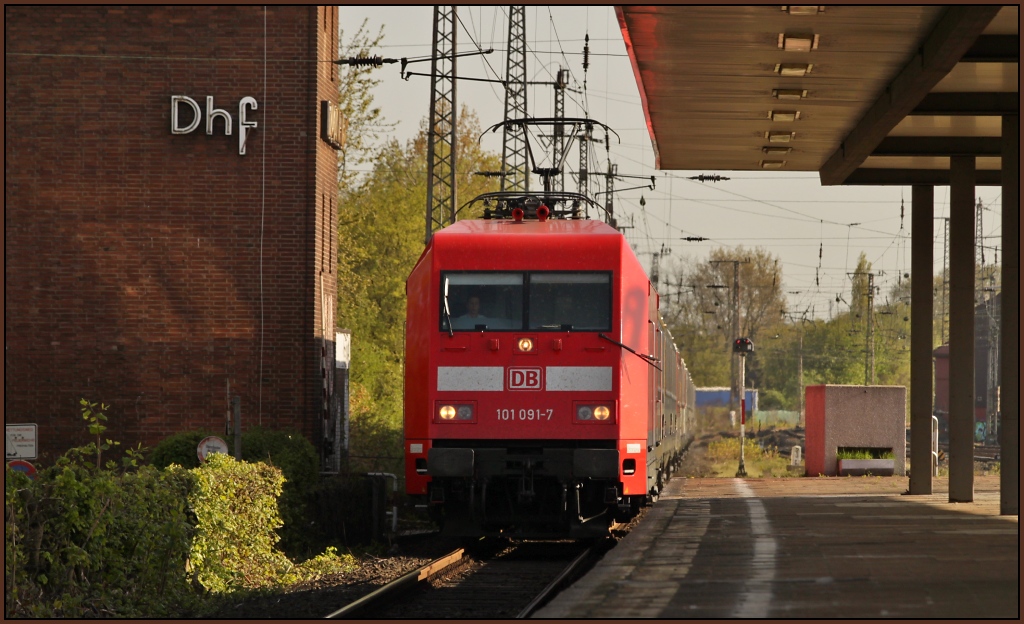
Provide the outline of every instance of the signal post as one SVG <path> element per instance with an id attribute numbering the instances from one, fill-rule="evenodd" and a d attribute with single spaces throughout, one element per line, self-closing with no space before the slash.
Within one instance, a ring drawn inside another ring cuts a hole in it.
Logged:
<path id="1" fill-rule="evenodd" d="M 733 352 L 739 354 L 740 360 L 738 371 L 738 383 L 740 396 L 741 418 L 740 451 L 739 465 L 736 477 L 746 477 L 747 473 L 745 469 L 744 455 L 745 437 L 745 420 L 746 412 L 745 389 L 745 356 L 749 353 L 753 353 L 753 343 L 747 338 L 737 338 L 733 344 Z"/>

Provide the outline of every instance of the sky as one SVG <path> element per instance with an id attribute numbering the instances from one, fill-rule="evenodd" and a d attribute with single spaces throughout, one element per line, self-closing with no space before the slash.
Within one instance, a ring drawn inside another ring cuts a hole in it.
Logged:
<path id="1" fill-rule="evenodd" d="M 862 251 L 872 266 L 880 292 L 875 303 L 883 303 L 887 294 L 910 270 L 911 188 L 903 187 L 822 186 L 817 172 L 705 171 L 657 170 L 637 87 L 614 12 L 611 6 L 526 6 L 527 80 L 552 81 L 559 67 L 571 70 L 570 87 L 582 93 L 568 93 L 564 112 L 567 117 L 589 117 L 609 125 L 622 139 L 606 153 L 603 147 L 596 152 L 603 169 L 609 156 L 621 175 L 655 176 L 655 189 L 642 188 L 615 194 L 615 217 L 642 264 L 650 271 L 653 252 L 662 252 L 661 273 L 664 278 L 672 263 L 686 257 L 704 262 L 715 247 L 762 247 L 778 258 L 790 313 L 826 318 L 845 311 L 847 304 L 835 302 L 838 294 L 849 300 L 850 278 Z M 373 53 L 393 58 L 430 56 L 432 44 L 433 6 L 339 6 L 342 42 L 347 42 L 365 20 L 370 33 L 384 27 L 382 47 Z M 458 76 L 495 79 L 504 77 L 508 27 L 507 6 L 459 6 L 458 53 L 494 47 L 494 54 L 459 58 Z M 381 67 L 376 77 L 382 80 L 373 95 L 386 120 L 397 124 L 392 136 L 403 142 L 415 134 L 430 105 L 430 78 L 415 76 L 402 80 L 398 63 Z M 504 93 L 498 84 L 460 80 L 457 85 L 457 104 L 474 110 L 485 129 L 504 119 Z M 990 265 L 997 257 L 1000 240 L 1000 188 L 979 186 L 975 192 L 984 207 L 985 261 Z M 944 224 L 941 218 L 949 216 L 948 187 L 935 187 L 934 275 L 942 272 Z M 539 84 L 528 88 L 528 112 L 533 117 L 553 116 L 553 88 Z M 501 131 L 483 137 L 482 146 L 500 155 Z M 699 174 L 718 174 L 731 179 L 709 184 L 686 179 Z M 589 69 L 583 69 L 584 37 L 590 35 Z M 410 65 L 408 70 L 429 73 L 429 62 Z M 616 188 L 642 185 L 642 180 L 616 181 Z M 568 162 L 575 169 L 577 146 L 572 145 Z M 705 237 L 705 242 L 685 242 L 682 237 Z"/>

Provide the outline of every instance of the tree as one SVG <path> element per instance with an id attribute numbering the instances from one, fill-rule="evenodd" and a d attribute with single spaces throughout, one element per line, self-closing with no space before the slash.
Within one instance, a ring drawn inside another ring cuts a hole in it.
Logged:
<path id="1" fill-rule="evenodd" d="M 842 318 L 826 322 L 817 320 L 804 329 L 804 385 L 827 384 L 862 384 L 864 379 L 862 335 L 851 333 L 848 328 L 848 319 Z"/>
<path id="2" fill-rule="evenodd" d="M 382 80 L 373 77 L 376 70 L 372 65 L 340 65 L 339 70 L 339 89 L 337 102 L 340 113 L 347 125 L 346 141 L 339 158 L 339 187 L 344 190 L 348 188 L 358 176 L 357 168 L 370 162 L 375 156 L 376 142 L 397 124 L 385 122 L 382 110 L 374 103 L 372 89 Z M 384 38 L 384 28 L 382 24 L 376 35 L 371 35 L 367 30 L 367 20 L 364 21 L 346 44 L 344 29 L 339 32 L 339 39 L 342 43 L 339 52 L 341 58 L 369 56 L 372 50 L 380 46 Z"/>
<path id="3" fill-rule="evenodd" d="M 426 125 L 424 121 L 418 135 L 403 146 L 393 139 L 377 150 L 370 172 L 342 190 L 339 219 L 338 320 L 352 331 L 351 419 L 354 456 L 400 457 L 403 389 L 404 332 L 406 304 L 405 281 L 423 250 L 423 226 L 426 203 Z M 475 171 L 497 169 L 500 165 L 499 158 L 482 150 L 476 142 L 481 128 L 474 113 L 463 107 L 459 119 L 457 176 L 460 196 L 466 198 L 497 189 L 495 181 L 472 175 Z M 460 218 L 470 218 L 482 212 L 482 205 L 460 212 Z M 374 463 L 369 468 L 394 468 L 394 464 Z"/>
<path id="4" fill-rule="evenodd" d="M 849 276 L 851 280 L 851 298 L 849 302 L 850 310 L 854 318 L 861 319 L 866 319 L 866 312 L 868 304 L 868 275 L 871 271 L 871 263 L 867 261 L 865 252 L 861 252 L 858 258 L 858 262 L 854 272 Z"/>
<path id="5" fill-rule="evenodd" d="M 761 331 L 779 324 L 787 306 L 782 291 L 782 277 L 777 258 L 763 248 L 747 249 L 740 246 L 735 248 L 716 248 L 711 252 L 707 261 L 685 259 L 675 264 L 669 271 L 668 283 L 679 283 L 682 287 L 681 296 L 666 311 L 665 318 L 682 351 L 698 385 L 731 385 L 731 343 L 736 338 L 745 335 L 757 344 Z M 740 336 L 733 336 L 733 322 L 736 312 L 733 303 L 734 264 L 729 260 L 740 260 L 739 269 L 740 300 L 739 315 Z M 747 359 L 747 386 L 762 387 L 762 371 L 756 356 Z"/>

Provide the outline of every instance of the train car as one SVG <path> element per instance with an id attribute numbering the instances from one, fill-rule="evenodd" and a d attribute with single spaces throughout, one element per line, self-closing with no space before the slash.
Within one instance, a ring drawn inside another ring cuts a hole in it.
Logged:
<path id="1" fill-rule="evenodd" d="M 545 206 L 508 218 L 464 220 L 436 232 L 407 281 L 404 441 L 406 492 L 428 508 L 447 534 L 465 536 L 503 535 L 526 538 L 586 537 L 606 534 L 612 522 L 627 520 L 656 498 L 688 440 L 695 397 L 692 381 L 658 313 L 658 295 L 621 232 L 593 219 L 547 219 Z"/>

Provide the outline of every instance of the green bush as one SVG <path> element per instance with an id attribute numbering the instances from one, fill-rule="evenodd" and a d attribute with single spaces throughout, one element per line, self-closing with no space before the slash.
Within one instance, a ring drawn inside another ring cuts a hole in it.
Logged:
<path id="1" fill-rule="evenodd" d="M 240 588 L 255 589 L 285 585 L 348 569 L 354 564 L 351 557 L 340 557 L 333 548 L 297 567 L 275 547 L 279 539 L 275 532 L 282 524 L 278 510 L 277 497 L 281 495 L 284 480 L 281 469 L 265 463 L 238 462 L 229 455 L 214 454 L 203 465 L 189 472 L 195 476 L 195 487 L 187 496 L 198 521 L 189 562 L 189 571 L 202 586 L 211 592 L 220 593 Z"/>
<path id="2" fill-rule="evenodd" d="M 786 404 L 786 399 L 782 392 L 772 389 L 761 389 L 758 404 L 758 409 L 763 411 L 776 410 L 781 410 L 785 408 Z"/>
<path id="3" fill-rule="evenodd" d="M 319 460 L 315 447 L 301 434 L 294 431 L 277 431 L 256 427 L 242 433 L 242 460 L 249 462 L 266 462 L 281 469 L 285 479 L 279 507 L 283 524 L 279 530 L 284 548 L 290 552 L 308 552 L 313 545 L 310 534 L 308 512 L 310 495 L 319 480 Z M 155 466 L 162 467 L 178 464 L 186 468 L 198 468 L 197 446 L 202 439 L 213 434 L 207 431 L 179 432 L 161 441 L 153 450 L 150 461 Z M 234 449 L 234 436 L 225 436 L 229 449 Z"/>
<path id="4" fill-rule="evenodd" d="M 308 510 L 310 495 L 319 480 L 319 459 L 316 449 L 302 434 L 292 431 L 273 431 L 258 427 L 242 433 L 242 459 L 251 462 L 266 462 L 281 469 L 285 480 L 279 504 L 283 526 L 279 531 L 283 547 L 290 552 L 308 551 L 312 544 L 310 540 Z"/>
<path id="5" fill-rule="evenodd" d="M 177 433 L 166 438 L 159 442 L 149 455 L 149 463 L 159 468 L 166 468 L 174 463 L 188 469 L 197 468 L 200 464 L 197 453 L 197 447 L 204 438 L 216 434 L 203 430 L 198 431 L 190 431 Z"/>
<path id="6" fill-rule="evenodd" d="M 18 617 L 168 617 L 186 612 L 197 603 L 184 572 L 192 533 L 185 500 L 190 477 L 182 470 L 160 471 L 150 466 L 124 473 L 109 469 L 96 469 L 80 449 L 69 452 L 53 466 L 40 470 L 34 482 L 7 470 L 5 487 L 5 565 L 6 579 L 5 614 Z"/>
<path id="7" fill-rule="evenodd" d="M 176 456 L 188 464 L 205 432 L 182 433 L 165 440 L 153 464 L 138 467 L 142 449 L 128 449 L 120 464 L 108 460 L 102 465 L 103 452 L 118 444 L 102 438 L 105 405 L 82 401 L 83 418 L 96 441 L 69 451 L 52 466 L 42 468 L 34 481 L 8 467 L 5 473 L 5 617 L 198 617 L 214 609 L 216 595 L 247 589 L 278 587 L 348 570 L 355 564 L 352 556 L 339 556 L 333 548 L 297 566 L 276 548 L 282 523 L 276 499 L 286 490 L 282 469 L 294 475 L 294 490 L 299 497 L 314 487 L 316 476 L 316 455 L 309 443 L 296 434 L 254 431 L 248 455 L 254 462 L 237 462 L 228 455 L 215 455 L 190 471 L 172 462 L 162 470 L 156 466 Z M 258 459 L 281 463 L 280 469 Z"/>
<path id="8" fill-rule="evenodd" d="M 188 493 L 188 501 L 197 518 L 197 530 L 192 543 L 188 569 L 207 590 L 220 593 L 232 587 L 256 588 L 267 584 L 269 579 L 282 574 L 291 566 L 289 560 L 274 548 L 278 538 L 274 531 L 281 526 L 277 503 L 284 480 L 280 470 L 264 463 L 238 462 L 228 455 L 215 454 L 208 457 L 204 465 L 191 471 L 196 478 L 194 488 Z"/>

